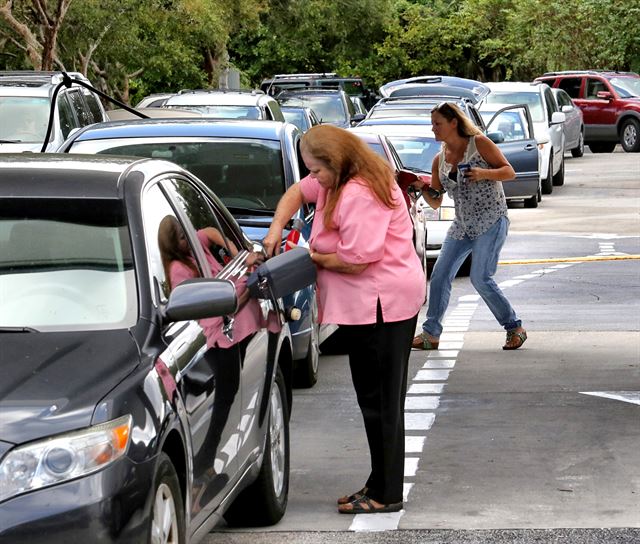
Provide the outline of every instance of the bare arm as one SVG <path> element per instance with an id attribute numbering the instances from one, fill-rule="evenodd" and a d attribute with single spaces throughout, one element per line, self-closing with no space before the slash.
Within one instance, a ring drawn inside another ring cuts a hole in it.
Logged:
<path id="1" fill-rule="evenodd" d="M 475 167 L 470 169 L 466 176 L 469 181 L 479 181 L 483 180 L 504 181 L 515 179 L 516 174 L 513 168 L 496 144 L 487 137 L 483 135 L 478 135 L 475 139 L 477 150 L 485 160 L 492 168 L 483 168 Z"/>
<path id="2" fill-rule="evenodd" d="M 213 227 L 207 227 L 203 229 L 203 230 L 210 242 L 222 247 L 228 247 L 229 250 L 232 256 L 235 256 L 238 252 L 236 247 L 231 240 L 225 239 L 219 231 L 219 230 Z"/>
<path id="3" fill-rule="evenodd" d="M 347 274 L 360 274 L 368 267 L 368 263 L 360 264 L 354 264 L 345 262 L 340 259 L 336 253 L 324 254 L 317 253 L 312 251 L 310 255 L 314 263 L 319 266 L 330 270 Z"/>
<path id="4" fill-rule="evenodd" d="M 263 240 L 263 246 L 268 257 L 279 253 L 282 241 L 282 231 L 287 223 L 303 203 L 303 199 L 302 192 L 298 184 L 293 184 L 285 193 L 281 198 L 277 206 L 272 223 L 267 234 Z"/>

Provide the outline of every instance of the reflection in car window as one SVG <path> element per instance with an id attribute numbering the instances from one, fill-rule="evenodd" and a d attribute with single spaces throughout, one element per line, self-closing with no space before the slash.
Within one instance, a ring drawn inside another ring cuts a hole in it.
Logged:
<path id="1" fill-rule="evenodd" d="M 612 78 L 608 81 L 614 88 L 621 98 L 640 97 L 640 78 L 636 77 L 630 77 L 626 78 Z"/>
<path id="2" fill-rule="evenodd" d="M 228 207 L 274 211 L 285 189 L 284 172 L 279 142 L 270 140 L 224 138 L 217 140 L 212 138 L 205 141 L 187 142 L 165 138 L 151 143 L 132 143 L 132 139 L 76 142 L 72 148 L 71 152 L 124 155 L 167 159 L 190 171 L 208 186 L 222 201 Z"/>
<path id="3" fill-rule="evenodd" d="M 369 118 L 383 118 L 406 117 L 419 117 L 424 119 L 430 121 L 431 117 L 431 111 L 437 104 L 428 105 L 423 108 L 403 108 L 387 107 L 373 108 L 369 114 Z"/>
<path id="4" fill-rule="evenodd" d="M 521 140 L 526 138 L 526 136 L 520 115 L 517 111 L 504 111 L 495 117 L 488 129 L 490 131 L 498 131 L 503 134 L 505 142 L 516 141 Z M 488 117 L 492 117 L 490 113 Z"/>
<path id="5" fill-rule="evenodd" d="M 0 207 L 3 211 L 0 221 L 0 301 L 0 327 L 29 327 L 45 331 L 97 330 L 126 328 L 134 325 L 137 318 L 137 293 L 131 245 L 123 201 L 107 199 L 44 199 L 0 199 Z"/>
<path id="6" fill-rule="evenodd" d="M 311 108 L 316 114 L 322 123 L 343 123 L 347 121 L 347 117 L 345 108 L 339 95 L 327 96 L 315 96 L 297 95 L 295 96 L 281 97 L 281 104 L 292 106 L 303 106 Z"/>

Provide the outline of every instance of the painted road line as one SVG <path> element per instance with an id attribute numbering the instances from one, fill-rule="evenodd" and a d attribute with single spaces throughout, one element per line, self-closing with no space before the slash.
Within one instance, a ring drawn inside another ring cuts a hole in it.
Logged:
<path id="1" fill-rule="evenodd" d="M 411 478 L 415 477 L 418 469 L 419 457 L 405 457 L 404 470 L 405 477 L 409 477 Z"/>
<path id="2" fill-rule="evenodd" d="M 571 262 L 575 263 L 584 262 L 592 262 L 618 260 L 640 260 L 640 255 L 613 255 L 607 256 L 591 255 L 593 256 L 557 258 L 535 259 L 523 259 L 503 260 L 498 262 L 499 265 L 520 265 L 539 264 L 559 262 Z"/>
<path id="3" fill-rule="evenodd" d="M 457 341 L 444 341 L 440 340 L 439 347 L 440 349 L 444 350 L 448 350 L 455 349 L 459 350 L 463 347 L 463 342 Z"/>
<path id="4" fill-rule="evenodd" d="M 410 385 L 408 390 L 408 394 L 442 394 L 445 384 L 441 383 L 414 383 Z"/>
<path id="5" fill-rule="evenodd" d="M 365 532 L 378 532 L 396 530 L 400 519 L 404 512 L 402 509 L 401 511 L 392 513 L 378 513 L 374 515 L 368 514 L 358 514 L 354 516 L 354 519 L 350 527 L 350 531 Z"/>
<path id="6" fill-rule="evenodd" d="M 432 426 L 435 419 L 435 414 L 431 413 L 409 412 L 405 414 L 405 430 L 410 431 L 428 431 Z"/>
<path id="7" fill-rule="evenodd" d="M 516 279 L 512 279 L 510 280 L 506 280 L 499 283 L 498 286 L 501 288 L 511 287 L 520 284 L 523 280 Z"/>
<path id="8" fill-rule="evenodd" d="M 428 359 L 422 368 L 425 369 L 451 369 L 455 365 L 456 359 Z"/>
<path id="9" fill-rule="evenodd" d="M 640 405 L 640 391 L 601 391 L 599 392 L 580 392 L 581 394 L 605 398 L 613 400 L 616 400 L 638 405 Z"/>
<path id="10" fill-rule="evenodd" d="M 450 370 L 419 370 L 414 378 L 414 381 L 446 381 L 449 377 Z"/>
<path id="11" fill-rule="evenodd" d="M 405 410 L 410 411 L 430 410 L 434 410 L 438 408 L 439 404 L 439 396 L 410 396 L 408 395 L 405 399 Z"/>
<path id="12" fill-rule="evenodd" d="M 426 436 L 405 436 L 405 453 L 421 453 L 423 450 L 426 438 Z"/>

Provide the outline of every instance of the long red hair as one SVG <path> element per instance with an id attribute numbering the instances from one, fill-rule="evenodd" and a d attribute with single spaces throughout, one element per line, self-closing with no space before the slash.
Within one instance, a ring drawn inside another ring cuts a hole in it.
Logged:
<path id="1" fill-rule="evenodd" d="M 390 165 L 376 153 L 361 139 L 349 131 L 327 124 L 314 126 L 306 132 L 301 141 L 301 149 L 323 163 L 336 174 L 336 184 L 328 193 L 323 220 L 327 228 L 334 228 L 332 217 L 343 187 L 353 178 L 358 178 L 367 183 L 377 199 L 386 207 L 393 208 L 399 204 L 392 198 L 392 187 L 395 182 Z"/>

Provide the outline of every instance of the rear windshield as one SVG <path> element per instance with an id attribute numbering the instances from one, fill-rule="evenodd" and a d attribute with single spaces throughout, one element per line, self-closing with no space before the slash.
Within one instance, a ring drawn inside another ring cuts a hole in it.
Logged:
<path id="1" fill-rule="evenodd" d="M 178 104 L 165 106 L 170 109 L 175 109 L 193 111 L 209 117 L 228 119 L 241 119 L 256 120 L 261 119 L 261 112 L 259 108 L 254 106 L 210 105 L 182 105 Z"/>
<path id="2" fill-rule="evenodd" d="M 492 91 L 485 99 L 486 103 L 495 103 L 505 105 L 528 104 L 533 122 L 545 122 L 543 100 L 542 95 L 538 92 L 510 92 Z"/>
<path id="3" fill-rule="evenodd" d="M 324 123 L 329 123 L 342 124 L 348 122 L 347 112 L 343 103 L 339 95 L 328 96 L 312 95 L 301 95 L 282 97 L 278 99 L 281 105 L 290 106 L 297 106 L 308 107 L 313 110 L 320 121 Z"/>
<path id="4" fill-rule="evenodd" d="M 0 321 L 0 327 L 27 327 L 44 331 L 89 330 L 125 328 L 133 326 L 137 318 L 137 294 L 129 234 L 122 203 L 118 200 L 1 198 L 0 203 Z"/>
<path id="5" fill-rule="evenodd" d="M 274 211 L 280 198 L 285 190 L 284 174 L 280 144 L 278 141 L 255 139 L 235 139 L 231 138 L 182 141 L 178 138 L 160 138 L 156 141 L 137 142 L 133 139 L 76 142 L 72 148 L 71 152 L 135 156 L 151 158 L 160 158 L 174 162 L 192 173 L 207 185 L 222 201 L 227 207 Z"/>

